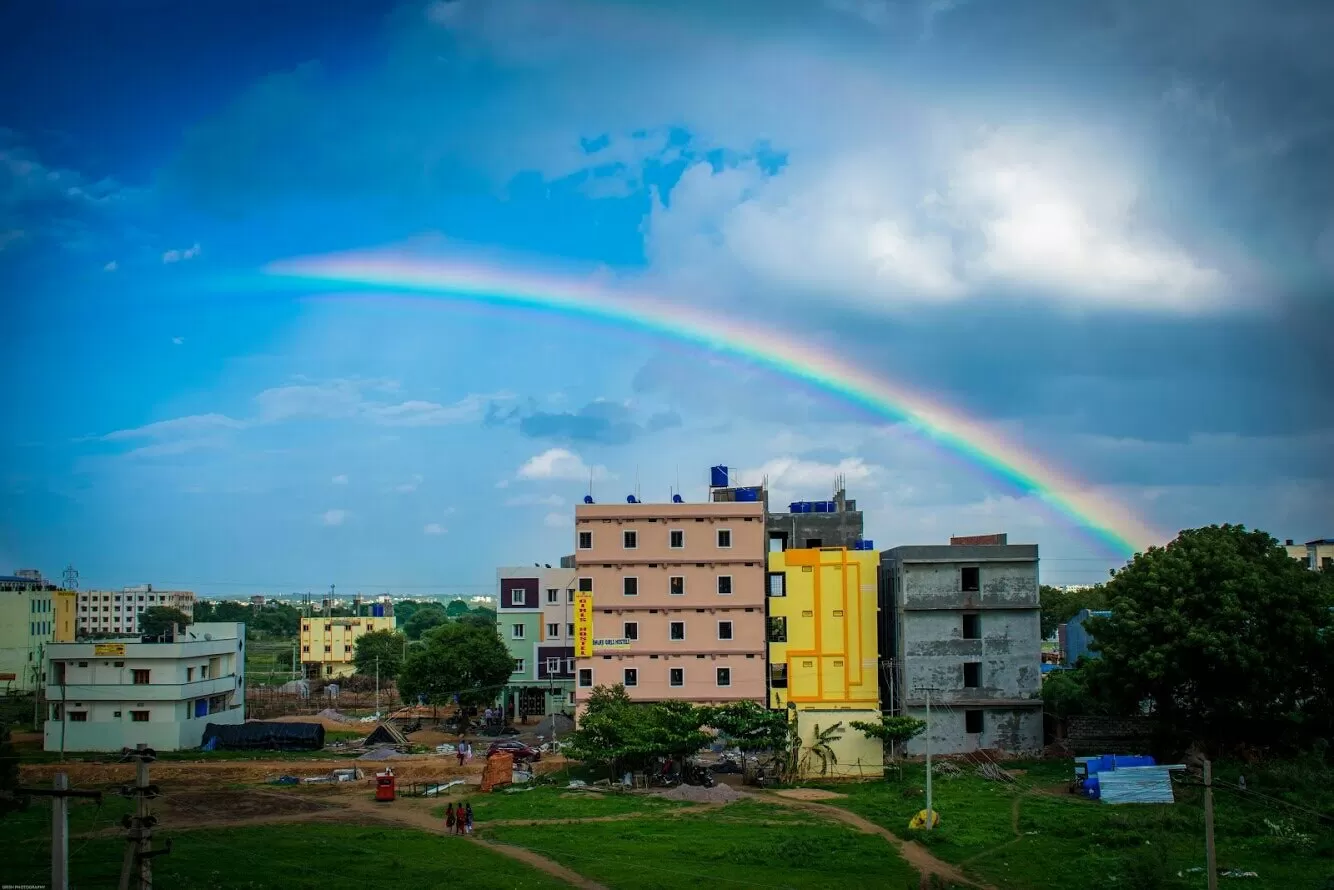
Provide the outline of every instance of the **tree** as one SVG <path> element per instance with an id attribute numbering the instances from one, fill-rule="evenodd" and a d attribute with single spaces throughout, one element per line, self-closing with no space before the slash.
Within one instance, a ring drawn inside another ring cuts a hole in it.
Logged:
<path id="1" fill-rule="evenodd" d="M 494 628 L 497 623 L 497 616 L 495 610 L 484 607 L 479 607 L 471 609 L 458 620 L 475 624 L 481 626 Z"/>
<path id="2" fill-rule="evenodd" d="M 576 727 L 563 744 L 563 750 L 568 756 L 588 763 L 607 766 L 612 777 L 623 769 L 645 769 L 658 757 L 670 757 L 681 760 L 692 756 L 710 742 L 711 735 L 702 729 L 710 710 L 678 701 L 640 704 L 632 702 L 620 684 L 612 687 L 596 687 L 590 694 L 587 706 Z"/>
<path id="3" fill-rule="evenodd" d="M 460 618 L 469 613 L 470 609 L 466 601 L 461 599 L 456 599 L 449 602 L 445 607 L 445 612 L 448 618 Z"/>
<path id="4" fill-rule="evenodd" d="M 141 634 L 146 635 L 157 636 L 171 632 L 173 625 L 178 625 L 183 628 L 191 623 L 191 618 L 177 608 L 157 606 L 147 608 L 140 614 L 139 625 Z"/>
<path id="5" fill-rule="evenodd" d="M 456 695 L 463 706 L 477 706 L 489 703 L 509 679 L 514 669 L 514 662 L 504 644 L 491 628 L 482 628 L 462 623 L 448 623 L 430 629 L 423 635 L 421 644 L 410 648 L 398 677 L 398 687 L 404 701 L 413 701 L 421 694 L 432 704 L 451 703 Z"/>
<path id="6" fill-rule="evenodd" d="M 428 631 L 444 624 L 448 621 L 445 608 L 436 603 L 428 603 L 414 611 L 411 618 L 402 625 L 403 631 L 410 640 L 422 639 Z"/>
<path id="7" fill-rule="evenodd" d="M 1040 608 L 1041 634 L 1043 639 L 1047 639 L 1056 634 L 1059 625 L 1067 622 L 1083 609 L 1102 610 L 1107 608 L 1107 591 L 1101 583 L 1086 589 L 1068 591 L 1047 585 L 1040 585 Z"/>
<path id="8" fill-rule="evenodd" d="M 711 709 L 707 717 L 707 724 L 718 730 L 745 755 L 765 756 L 769 763 L 782 767 L 792 746 L 795 725 L 786 711 L 768 709 L 752 701 L 744 700 Z M 742 756 L 743 780 L 748 773 L 750 756 Z"/>
<path id="9" fill-rule="evenodd" d="M 389 630 L 382 630 L 364 634 L 356 640 L 354 655 L 354 662 L 356 673 L 370 677 L 377 675 L 386 679 L 397 676 L 402 669 L 406 639 L 405 635 Z"/>
<path id="10" fill-rule="evenodd" d="M 1146 702 L 1163 725 L 1180 731 L 1211 746 L 1305 744 L 1331 730 L 1330 672 L 1334 639 L 1330 592 L 1320 574 L 1306 569 L 1269 535 L 1234 524 L 1182 531 L 1169 545 L 1139 554 L 1106 584 L 1112 617 L 1090 619 L 1087 627 L 1104 662 L 1097 667 L 1097 694 L 1121 712 L 1133 712 Z"/>
<path id="11" fill-rule="evenodd" d="M 850 721 L 850 727 L 862 733 L 868 738 L 876 738 L 887 744 L 902 745 L 923 732 L 927 725 L 923 720 L 907 716 L 882 716 L 878 722 L 858 721 Z"/>
<path id="12" fill-rule="evenodd" d="M 814 727 L 811 745 L 807 747 L 801 761 L 800 774 L 809 774 L 812 762 L 818 760 L 820 764 L 819 774 L 823 776 L 827 775 L 831 767 L 836 766 L 838 761 L 832 745 L 844 736 L 843 723 L 840 721 L 822 731 L 817 723 Z"/>
<path id="13" fill-rule="evenodd" d="M 1105 666 L 1104 659 L 1080 659 L 1073 669 L 1055 671 L 1043 678 L 1041 691 L 1045 713 L 1063 721 L 1067 717 L 1104 714 L 1107 709 L 1103 700 L 1096 690 L 1098 686 L 1097 672 Z"/>

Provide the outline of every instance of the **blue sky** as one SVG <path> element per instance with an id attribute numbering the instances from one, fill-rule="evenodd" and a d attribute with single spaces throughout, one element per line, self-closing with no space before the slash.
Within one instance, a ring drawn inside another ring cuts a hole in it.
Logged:
<path id="1" fill-rule="evenodd" d="M 571 547 L 570 514 L 592 475 L 597 496 L 664 498 L 675 484 L 699 498 L 713 462 L 768 478 L 777 500 L 821 496 L 842 472 L 879 547 L 999 530 L 1043 546 L 1045 581 L 1067 584 L 1103 578 L 1116 556 L 1021 493 L 894 425 L 767 372 L 640 333 L 544 315 L 326 289 L 274 290 L 259 270 L 284 257 L 406 246 L 456 259 L 601 275 L 725 317 L 750 318 L 831 347 L 872 372 L 928 393 L 994 427 L 1166 531 L 1231 520 L 1301 540 L 1334 533 L 1329 337 L 1334 276 L 1334 79 L 1334 12 L 1327 4 L 1058 2 L 1054 0 L 735 0 L 731 3 L 546 0 L 309 4 L 123 2 L 52 2 L 0 11 L 0 297 L 10 369 L 0 380 L 0 568 L 78 566 L 85 584 L 170 583 L 214 594 L 306 590 L 489 591 L 496 565 L 554 561 Z"/>

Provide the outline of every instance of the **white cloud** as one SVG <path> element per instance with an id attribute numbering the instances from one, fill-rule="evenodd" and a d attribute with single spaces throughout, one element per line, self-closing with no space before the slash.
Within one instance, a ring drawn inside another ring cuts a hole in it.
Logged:
<path id="1" fill-rule="evenodd" d="M 510 483 L 508 479 L 501 479 L 494 484 L 497 489 L 503 489 L 508 488 Z"/>
<path id="2" fill-rule="evenodd" d="M 186 416 L 147 424 L 139 427 L 114 431 L 101 437 L 105 441 L 118 441 L 143 437 L 162 437 L 192 435 L 223 430 L 239 430 L 247 427 L 249 423 L 219 414 L 210 414 Z"/>
<path id="3" fill-rule="evenodd" d="M 342 509 L 330 509 L 321 514 L 320 519 L 325 526 L 341 526 L 349 515 L 349 511 Z"/>
<path id="4" fill-rule="evenodd" d="M 1215 307 L 1227 299 L 1228 274 L 1146 225 L 1136 212 L 1144 190 L 1130 171 L 1107 151 L 1097 151 L 1092 136 L 1057 138 L 1040 131 L 1002 129 L 959 137 L 922 119 L 922 135 L 912 145 L 901 141 L 868 152 L 851 148 L 795 160 L 779 174 L 767 177 L 753 161 L 717 172 L 707 162 L 688 168 L 666 202 L 655 200 L 646 232 L 646 250 L 655 273 L 686 282 L 717 280 L 735 290 L 765 286 L 778 294 L 804 298 L 813 293 L 881 312 L 920 304 L 1007 293 L 1068 303 L 1156 311 L 1196 311 Z"/>
<path id="5" fill-rule="evenodd" d="M 183 249 L 173 249 L 165 251 L 162 255 L 162 262 L 165 264 L 172 264 L 190 260 L 199 256 L 201 249 L 200 245 L 197 241 L 191 247 Z"/>
<path id="6" fill-rule="evenodd" d="M 568 513 L 550 512 L 544 518 L 544 525 L 553 528 L 564 528 L 571 527 L 573 523 L 572 515 Z"/>
<path id="7" fill-rule="evenodd" d="M 183 345 L 185 341 L 185 337 L 175 336 L 171 338 L 171 342 L 175 345 Z"/>
<path id="8" fill-rule="evenodd" d="M 402 493 L 409 493 L 417 490 L 424 477 L 419 474 L 413 474 L 409 481 L 395 486 L 395 491 Z"/>
<path id="9" fill-rule="evenodd" d="M 106 272 L 112 272 L 118 270 L 118 264 L 115 260 L 108 262 L 104 265 L 103 270 Z"/>
<path id="10" fill-rule="evenodd" d="M 349 480 L 347 474 L 338 474 L 331 478 L 331 483 L 337 485 L 347 485 Z"/>
<path id="11" fill-rule="evenodd" d="M 441 535 L 446 534 L 447 530 L 444 526 L 438 523 L 433 522 L 425 525 L 423 529 L 423 534 L 428 535 Z"/>
<path id="12" fill-rule="evenodd" d="M 879 467 L 868 464 L 858 457 L 850 457 L 833 464 L 788 457 L 779 457 L 768 461 L 759 467 L 742 469 L 740 475 L 741 485 L 758 485 L 767 480 L 770 493 L 780 501 L 790 497 L 828 497 L 832 491 L 836 478 L 841 474 L 850 488 L 872 481 L 881 471 Z"/>
<path id="13" fill-rule="evenodd" d="M 553 448 L 531 458 L 520 467 L 517 473 L 518 478 L 530 480 L 559 480 L 582 481 L 607 478 L 607 469 L 601 465 L 589 467 L 574 452 L 561 448 Z"/>
<path id="14" fill-rule="evenodd" d="M 504 502 L 505 506 L 513 507 L 532 506 L 560 507 L 565 505 L 565 498 L 555 494 L 545 495 L 530 494 L 511 497 Z"/>
<path id="15" fill-rule="evenodd" d="M 423 427 L 475 421 L 481 418 L 488 402 L 513 399 L 510 393 L 468 394 L 456 402 L 447 405 L 421 400 L 394 402 L 385 401 L 375 396 L 397 392 L 399 386 L 397 381 L 349 379 L 335 379 L 317 383 L 300 382 L 266 389 L 255 397 L 261 419 L 268 422 L 300 418 L 344 419 L 354 418 L 389 427 Z"/>

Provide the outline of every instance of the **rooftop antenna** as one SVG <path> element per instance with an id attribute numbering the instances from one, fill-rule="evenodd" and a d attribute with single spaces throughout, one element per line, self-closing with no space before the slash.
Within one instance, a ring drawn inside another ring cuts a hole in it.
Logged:
<path id="1" fill-rule="evenodd" d="M 63 573 L 63 587 L 67 590 L 78 590 L 78 578 L 79 574 L 72 564 L 68 564 Z"/>
<path id="2" fill-rule="evenodd" d="M 635 478 L 635 495 L 637 501 L 642 501 L 640 489 L 639 472 L 639 468 L 636 463 Z"/>

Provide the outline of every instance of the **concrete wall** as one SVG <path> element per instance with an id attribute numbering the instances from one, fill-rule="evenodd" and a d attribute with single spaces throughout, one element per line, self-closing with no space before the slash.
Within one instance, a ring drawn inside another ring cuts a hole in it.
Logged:
<path id="1" fill-rule="evenodd" d="M 877 739 L 870 739 L 850 725 L 854 720 L 875 723 L 880 720 L 881 713 L 878 709 L 860 710 L 839 709 L 832 710 L 806 706 L 797 712 L 797 726 L 803 749 L 803 778 L 819 778 L 821 764 L 818 758 L 805 758 L 806 749 L 810 747 L 818 730 L 826 730 L 837 724 L 842 723 L 842 737 L 829 744 L 838 762 L 827 766 L 826 778 L 870 778 L 883 776 L 883 743 Z"/>
<path id="2" fill-rule="evenodd" d="M 933 687 L 933 696 L 946 703 L 968 703 L 1007 702 L 1038 699 L 1041 687 L 1039 613 L 1034 610 L 989 610 L 976 613 L 981 624 L 982 639 L 963 639 L 963 611 L 906 612 L 900 616 L 903 702 L 910 705 L 923 701 L 922 687 Z M 964 687 L 964 663 L 979 663 L 979 687 Z"/>
<path id="3" fill-rule="evenodd" d="M 1041 706 L 1020 708 L 989 707 L 976 709 L 955 707 L 938 709 L 933 702 L 929 722 L 932 754 L 961 754 L 982 749 L 998 749 L 1015 753 L 1036 753 L 1042 749 L 1043 735 L 1042 711 Z M 966 713 L 970 710 L 982 710 L 983 731 L 979 733 L 966 733 Z M 920 756 L 925 753 L 926 742 L 924 733 L 904 745 L 904 753 L 908 756 Z M 904 715 L 927 720 L 925 707 L 910 707 L 903 710 Z"/>
<path id="4" fill-rule="evenodd" d="M 784 536 L 787 549 L 799 549 L 808 547 L 808 541 L 818 540 L 821 547 L 851 547 L 863 538 L 864 521 L 862 512 L 854 510 L 837 513 L 770 513 L 766 519 L 766 532 L 769 539 L 778 534 Z"/>

